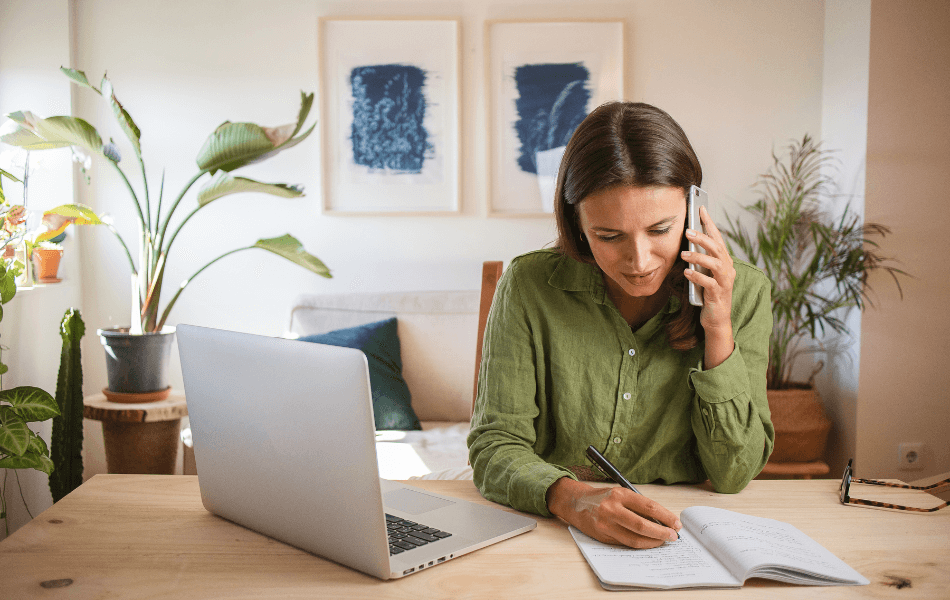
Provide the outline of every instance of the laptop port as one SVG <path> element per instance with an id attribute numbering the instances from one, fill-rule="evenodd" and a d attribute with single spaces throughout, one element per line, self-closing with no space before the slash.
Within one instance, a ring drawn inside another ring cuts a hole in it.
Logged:
<path id="1" fill-rule="evenodd" d="M 405 570 L 403 573 L 403 575 L 407 575 L 411 573 L 416 569 L 413 568 L 412 568 Z"/>
<path id="2" fill-rule="evenodd" d="M 438 559 L 438 563 L 441 563 L 446 561 L 446 557 L 442 557 Z"/>
<path id="3" fill-rule="evenodd" d="M 428 564 L 428 566 L 433 566 L 435 561 L 430 561 Z"/>

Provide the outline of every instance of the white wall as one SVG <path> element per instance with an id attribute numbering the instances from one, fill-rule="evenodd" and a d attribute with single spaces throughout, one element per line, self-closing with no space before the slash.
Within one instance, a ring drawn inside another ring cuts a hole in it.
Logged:
<path id="1" fill-rule="evenodd" d="M 870 36 L 871 0 L 825 0 L 821 139 L 825 148 L 833 152 L 833 163 L 826 173 L 836 184 L 837 195 L 829 209 L 830 214 L 837 218 L 845 206 L 859 215 L 864 214 Z M 850 331 L 845 335 L 830 335 L 822 342 L 833 352 L 817 354 L 813 357 L 826 363 L 815 382 L 828 414 L 834 425 L 829 436 L 826 458 L 833 474 L 841 473 L 848 460 L 855 456 L 859 366 L 860 362 L 861 312 L 853 309 L 842 315 Z"/>
<path id="2" fill-rule="evenodd" d="M 68 0 L 50 0 L 39 3 L 28 0 L 5 0 L 0 6 L 0 115 L 26 108 L 43 115 L 70 114 L 69 86 L 56 69 L 69 63 Z M 36 386 L 54 394 L 62 345 L 59 333 L 59 325 L 67 308 L 80 305 L 80 248 L 75 235 L 70 235 L 63 244 L 65 253 L 59 270 L 63 283 L 21 291 L 3 308 L 0 338 L 4 347 L 3 360 L 11 369 L 3 378 L 3 389 L 24 385 Z M 32 175 L 29 181 L 28 210 L 39 212 L 72 201 L 74 193 L 71 157 L 68 151 L 52 153 L 32 153 L 30 158 Z M 51 499 L 46 475 L 33 470 L 0 470 L 0 478 L 5 478 L 10 531 L 29 521 L 29 515 L 20 498 L 20 487 L 33 516 L 49 507 Z M 23 185 L 4 181 L 4 190 L 10 203 L 22 203 Z M 32 427 L 48 442 L 52 423 L 48 421 Z M 16 170 L 14 174 L 21 178 L 23 172 Z M 0 164 L 10 172 L 10 164 Z M 5 535 L 0 526 L 0 540 Z"/>

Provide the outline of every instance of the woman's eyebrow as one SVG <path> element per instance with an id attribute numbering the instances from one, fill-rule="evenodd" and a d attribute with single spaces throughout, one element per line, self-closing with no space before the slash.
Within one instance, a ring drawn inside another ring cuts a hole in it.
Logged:
<path id="1" fill-rule="evenodd" d="M 600 232 L 623 233 L 623 230 L 604 226 L 592 225 L 589 229 Z M 651 229 L 672 223 L 677 217 L 674 215 L 665 218 L 647 227 L 647 229 Z"/>

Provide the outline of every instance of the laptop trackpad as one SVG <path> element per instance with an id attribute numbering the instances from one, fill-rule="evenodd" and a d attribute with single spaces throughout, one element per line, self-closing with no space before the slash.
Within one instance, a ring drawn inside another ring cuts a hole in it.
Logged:
<path id="1" fill-rule="evenodd" d="M 402 488 L 384 494 L 384 503 L 386 507 L 394 509 L 410 514 L 417 515 L 454 504 L 455 503 L 441 498 L 434 497 L 424 493 L 408 489 Z"/>

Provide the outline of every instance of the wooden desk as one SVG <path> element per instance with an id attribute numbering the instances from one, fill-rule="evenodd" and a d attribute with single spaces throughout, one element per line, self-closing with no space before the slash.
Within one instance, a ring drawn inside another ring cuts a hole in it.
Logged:
<path id="1" fill-rule="evenodd" d="M 614 598 L 622 597 L 602 589 L 561 521 L 541 518 L 535 530 L 401 580 L 384 582 L 306 553 L 211 515 L 201 505 L 196 476 L 97 475 L 0 544 L 0 595 L 4 598 L 373 598 L 480 598 L 543 598 L 547 599 Z M 756 515 L 783 519 L 814 538 L 870 580 L 871 586 L 813 588 L 752 579 L 743 590 L 637 592 L 637 599 L 653 594 L 662 599 L 723 597 L 762 598 L 894 598 L 946 598 L 950 587 L 950 510 L 927 514 L 912 514 L 840 505 L 837 480 L 754 481 L 739 495 L 719 495 L 702 486 L 640 486 L 643 492 L 676 512 L 695 504 L 716 506 Z M 470 481 L 413 481 L 417 487 L 485 503 Z M 893 502 L 937 500 L 920 492 L 889 490 Z"/>

